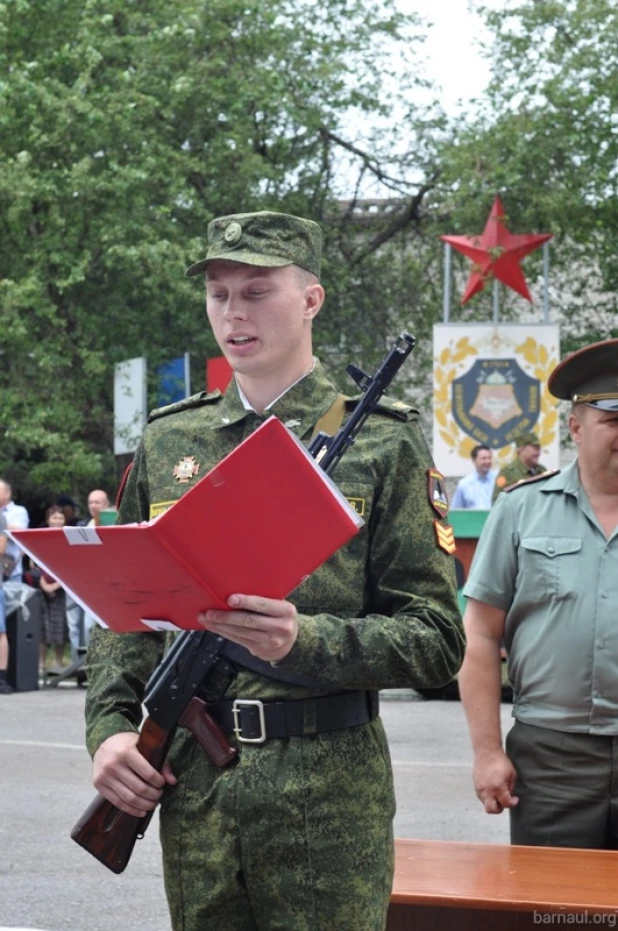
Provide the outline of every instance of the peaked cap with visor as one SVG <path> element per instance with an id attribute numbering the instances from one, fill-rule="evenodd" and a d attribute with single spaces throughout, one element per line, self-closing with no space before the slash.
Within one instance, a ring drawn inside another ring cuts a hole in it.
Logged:
<path id="1" fill-rule="evenodd" d="M 618 412 L 618 338 L 592 344 L 571 354 L 556 367 L 548 379 L 548 390 L 554 397 L 576 403 L 583 403 L 601 410 Z"/>

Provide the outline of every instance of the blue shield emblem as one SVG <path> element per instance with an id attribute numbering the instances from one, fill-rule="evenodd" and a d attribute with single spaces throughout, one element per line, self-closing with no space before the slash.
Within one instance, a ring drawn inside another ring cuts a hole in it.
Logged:
<path id="1" fill-rule="evenodd" d="M 516 359 L 481 359 L 476 361 L 466 373 L 452 382 L 452 415 L 460 429 L 478 443 L 494 448 L 500 448 L 512 443 L 517 434 L 532 430 L 539 418 L 541 388 L 539 380 L 531 377 L 523 371 Z"/>

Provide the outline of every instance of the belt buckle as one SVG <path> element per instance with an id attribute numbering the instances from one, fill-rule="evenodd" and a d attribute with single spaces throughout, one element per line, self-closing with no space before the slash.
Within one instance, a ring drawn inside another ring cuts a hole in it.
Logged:
<path id="1" fill-rule="evenodd" d="M 264 710 L 264 706 L 262 700 L 247 700 L 237 699 L 233 701 L 232 711 L 234 728 L 233 729 L 238 741 L 242 743 L 262 743 L 266 741 L 266 731 Z M 241 731 L 240 712 L 243 706 L 255 706 L 258 710 L 258 718 L 260 726 L 260 735 L 255 738 L 251 738 L 243 737 Z"/>

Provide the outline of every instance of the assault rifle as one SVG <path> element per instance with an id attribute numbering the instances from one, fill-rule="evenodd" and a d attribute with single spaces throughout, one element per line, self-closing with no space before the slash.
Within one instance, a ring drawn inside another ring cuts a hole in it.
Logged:
<path id="1" fill-rule="evenodd" d="M 216 766 L 226 766 L 238 752 L 208 713 L 207 704 L 198 694 L 207 691 L 209 700 L 214 701 L 222 696 L 236 674 L 234 663 L 259 671 L 271 668 L 237 645 L 209 631 L 186 631 L 178 637 L 147 683 L 144 704 L 148 713 L 143 723 L 136 748 L 155 769 L 161 770 L 177 726 L 186 727 L 191 731 Z M 332 472 L 379 401 L 397 372 L 414 347 L 415 338 L 402 332 L 372 377 L 352 363 L 346 369 L 362 392 L 362 397 L 342 427 L 332 436 L 319 432 L 312 441 L 308 450 L 328 474 Z M 71 837 L 112 872 L 121 873 L 128 863 L 136 841 L 143 836 L 152 816 L 152 811 L 141 818 L 127 814 L 98 794 L 72 830 Z M 300 684 L 313 684 L 301 675 L 285 679 Z"/>

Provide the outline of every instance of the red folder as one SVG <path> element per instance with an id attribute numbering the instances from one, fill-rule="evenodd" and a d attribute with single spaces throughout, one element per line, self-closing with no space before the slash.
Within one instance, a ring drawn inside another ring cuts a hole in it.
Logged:
<path id="1" fill-rule="evenodd" d="M 70 594 L 105 626 L 119 632 L 159 629 L 198 629 L 197 614 L 211 607 L 227 608 L 227 598 L 234 592 L 283 599 L 359 530 L 363 522 L 295 436 L 275 416 L 270 418 L 166 511 L 148 522 L 115 526 L 51 528 L 11 531 L 12 537 L 37 564 L 60 581 Z"/>

